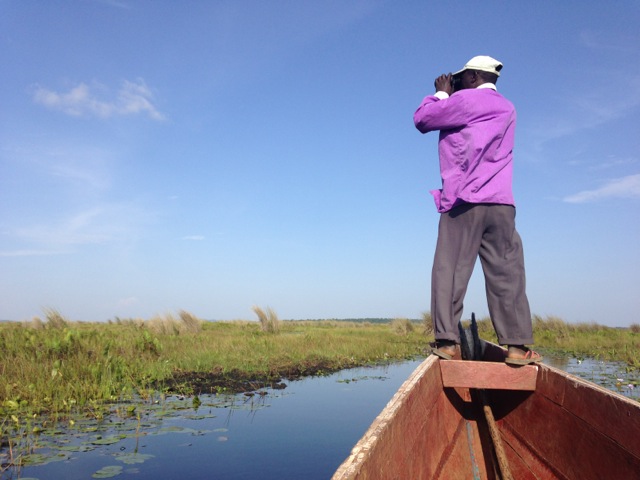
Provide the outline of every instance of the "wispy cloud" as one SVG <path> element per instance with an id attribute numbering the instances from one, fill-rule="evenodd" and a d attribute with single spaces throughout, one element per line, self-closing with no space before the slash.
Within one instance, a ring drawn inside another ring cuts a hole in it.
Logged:
<path id="1" fill-rule="evenodd" d="M 63 145 L 36 149 L 30 156 L 31 162 L 40 170 L 64 183 L 71 185 L 84 191 L 89 190 L 97 193 L 105 191 L 111 187 L 114 158 L 114 153 L 98 147 L 87 147 L 80 145 Z"/>
<path id="2" fill-rule="evenodd" d="M 119 9 L 131 10 L 132 8 L 129 2 L 121 0 L 81 0 L 87 3 L 91 3 Z"/>
<path id="3" fill-rule="evenodd" d="M 202 235 L 190 235 L 182 237 L 183 240 L 197 241 L 201 241 L 205 239 L 206 238 Z"/>
<path id="4" fill-rule="evenodd" d="M 624 95 L 611 95 L 604 102 L 601 93 L 607 86 L 608 78 L 587 86 L 588 90 L 576 91 L 570 96 L 557 100 L 555 109 L 551 112 L 543 109 L 538 113 L 545 118 L 532 119 L 532 124 L 527 126 L 526 134 L 530 137 L 531 145 L 535 151 L 542 151 L 546 146 L 547 142 L 567 137 L 611 123 L 637 111 L 640 106 L 640 74 L 621 76 L 619 88 L 624 91 Z"/>
<path id="5" fill-rule="evenodd" d="M 585 30 L 580 33 L 579 38 L 580 43 L 587 48 L 594 50 L 604 50 L 615 51 L 625 53 L 636 52 L 637 48 L 638 38 L 629 36 L 624 37 L 620 35 L 616 35 L 615 32 L 608 31 L 604 32 L 597 32 L 589 30 Z"/>
<path id="6" fill-rule="evenodd" d="M 104 243 L 113 237 L 113 227 L 106 224 L 100 221 L 100 217 L 105 215 L 105 211 L 104 207 L 98 207 L 85 211 L 81 212 L 58 222 L 21 227 L 15 230 L 16 236 L 29 242 L 52 246 L 67 245 L 94 244 Z"/>
<path id="7" fill-rule="evenodd" d="M 117 301 L 117 308 L 123 308 L 135 306 L 139 304 L 140 304 L 140 300 L 137 297 L 133 296 L 129 296 L 131 297 L 122 298 Z"/>
<path id="8" fill-rule="evenodd" d="M 588 165 L 588 170 L 593 171 L 600 171 L 609 169 L 613 169 L 621 167 L 626 167 L 633 166 L 637 165 L 640 161 L 638 158 L 630 157 L 626 157 L 624 158 L 614 158 L 606 159 L 593 165 Z"/>
<path id="9" fill-rule="evenodd" d="M 95 84 L 92 86 L 82 83 L 72 88 L 67 92 L 59 93 L 40 86 L 36 87 L 33 96 L 34 102 L 51 109 L 60 111 L 69 115 L 81 117 L 93 116 L 101 118 L 108 118 L 118 116 L 145 114 L 150 118 L 157 121 L 164 120 L 165 116 L 154 106 L 154 96 L 151 90 L 141 78 L 133 82 L 124 80 L 117 92 L 109 98 L 109 91 L 103 86 Z"/>
<path id="10" fill-rule="evenodd" d="M 63 217 L 59 219 L 47 219 L 35 224 L 3 229 L 2 236 L 20 247 L 0 249 L 0 257 L 21 257 L 72 254 L 84 245 L 131 245 L 139 238 L 145 224 L 152 221 L 153 214 L 134 204 L 102 204 Z"/>
<path id="11" fill-rule="evenodd" d="M 622 178 L 611 180 L 602 186 L 596 189 L 583 191 L 566 197 L 562 200 L 569 203 L 583 203 L 596 201 L 614 197 L 615 198 L 640 198 L 640 174 L 634 174 Z"/>
<path id="12" fill-rule="evenodd" d="M 84 245 L 98 244 L 127 243 L 137 239 L 142 227 L 154 215 L 134 204 L 102 204 L 76 213 L 55 221 L 49 220 L 34 225 L 5 229 L 4 236 L 24 246 L 17 249 L 0 251 L 0 256 L 9 257 L 43 255 L 56 255 L 64 253 L 72 253 L 75 248 Z"/>
<path id="13" fill-rule="evenodd" d="M 35 250 L 23 249 L 25 250 L 0 251 L 0 257 L 14 257 L 37 256 L 43 256 L 65 254 L 69 253 L 68 251 L 46 250 Z"/>
<path id="14" fill-rule="evenodd" d="M 97 4 L 98 3 L 113 7 L 115 7 L 121 9 L 127 9 L 127 10 L 131 9 L 131 6 L 126 2 L 114 0 L 95 0 Z"/>
<path id="15" fill-rule="evenodd" d="M 586 129 L 591 129 L 622 117 L 640 105 L 640 90 L 639 85 L 629 89 L 629 94 L 623 99 L 609 99 L 606 103 L 598 102 L 596 91 L 584 95 L 580 98 L 571 99 L 566 109 L 566 115 L 553 118 L 536 132 L 546 141 L 551 139 L 564 137 Z"/>

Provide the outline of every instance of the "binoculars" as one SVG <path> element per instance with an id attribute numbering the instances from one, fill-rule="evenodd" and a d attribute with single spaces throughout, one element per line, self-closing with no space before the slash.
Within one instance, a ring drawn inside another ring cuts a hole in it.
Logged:
<path id="1" fill-rule="evenodd" d="M 461 80 L 462 82 L 461 76 L 452 76 L 451 81 L 451 85 L 453 89 L 454 92 L 460 90 L 461 88 Z"/>

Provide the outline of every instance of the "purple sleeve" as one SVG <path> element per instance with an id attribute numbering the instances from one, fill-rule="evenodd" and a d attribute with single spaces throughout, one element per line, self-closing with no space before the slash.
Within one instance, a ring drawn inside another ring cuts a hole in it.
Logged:
<path id="1" fill-rule="evenodd" d="M 464 116 L 464 105 L 462 96 L 458 95 L 452 96 L 445 100 L 441 100 L 433 95 L 426 96 L 414 114 L 414 123 L 417 129 L 422 133 L 426 133 L 438 130 L 446 130 L 465 126 L 467 122 Z"/>

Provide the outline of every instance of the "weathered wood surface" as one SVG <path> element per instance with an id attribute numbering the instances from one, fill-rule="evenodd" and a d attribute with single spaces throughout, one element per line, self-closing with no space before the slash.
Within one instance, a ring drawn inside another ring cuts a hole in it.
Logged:
<path id="1" fill-rule="evenodd" d="M 640 479 L 640 403 L 548 366 L 526 367 L 537 372 L 535 391 L 509 390 L 505 388 L 486 390 L 513 477 L 517 479 Z M 436 479 L 466 478 L 497 479 L 495 456 L 477 388 L 478 380 L 471 387 L 445 387 L 443 381 L 448 382 L 445 370 L 458 368 L 449 361 L 442 361 L 432 356 L 423 362 L 403 385 L 333 476 L 333 480 Z M 504 355 L 497 347 L 488 349 L 486 358 L 503 359 Z M 488 370 L 504 369 L 505 365 L 497 364 Z"/>
<path id="2" fill-rule="evenodd" d="M 514 397 L 503 392 L 491 392 L 491 399 L 501 432 L 512 458 L 528 458 L 526 467 L 540 478 L 593 479 L 616 478 L 640 479 L 640 404 L 624 397 L 551 368 L 543 366 L 535 395 L 523 396 L 518 406 L 514 408 Z"/>
<path id="3" fill-rule="evenodd" d="M 453 389 L 443 389 L 438 359 L 432 355 L 421 364 L 395 395 L 354 448 L 349 456 L 334 474 L 333 480 L 358 479 L 412 479 L 451 478 L 447 466 L 451 461 L 461 465 L 471 474 L 473 468 L 466 439 L 468 435 L 465 420 L 455 409 L 464 407 L 468 400 L 462 397 Z M 471 435 L 479 443 L 477 429 L 471 428 Z M 479 461 L 485 469 L 480 446 L 478 444 Z"/>
<path id="4" fill-rule="evenodd" d="M 440 363 L 443 385 L 449 387 L 488 389 L 521 390 L 532 391 L 536 390 L 536 384 L 539 367 L 534 365 L 514 367 L 504 363 L 492 362 L 466 361 L 451 360 Z"/>

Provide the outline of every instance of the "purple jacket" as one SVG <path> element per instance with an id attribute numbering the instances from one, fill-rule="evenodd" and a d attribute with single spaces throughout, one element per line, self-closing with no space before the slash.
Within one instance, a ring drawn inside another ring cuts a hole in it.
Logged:
<path id="1" fill-rule="evenodd" d="M 445 213 L 461 203 L 493 203 L 515 205 L 512 190 L 512 156 L 516 116 L 513 104 L 491 88 L 477 88 L 458 91 L 443 101 L 433 95 L 427 96 L 414 114 L 414 122 L 417 129 L 423 133 L 440 130 L 438 151 L 439 152 L 442 189 L 429 192 L 434 196 L 438 212 Z"/>

